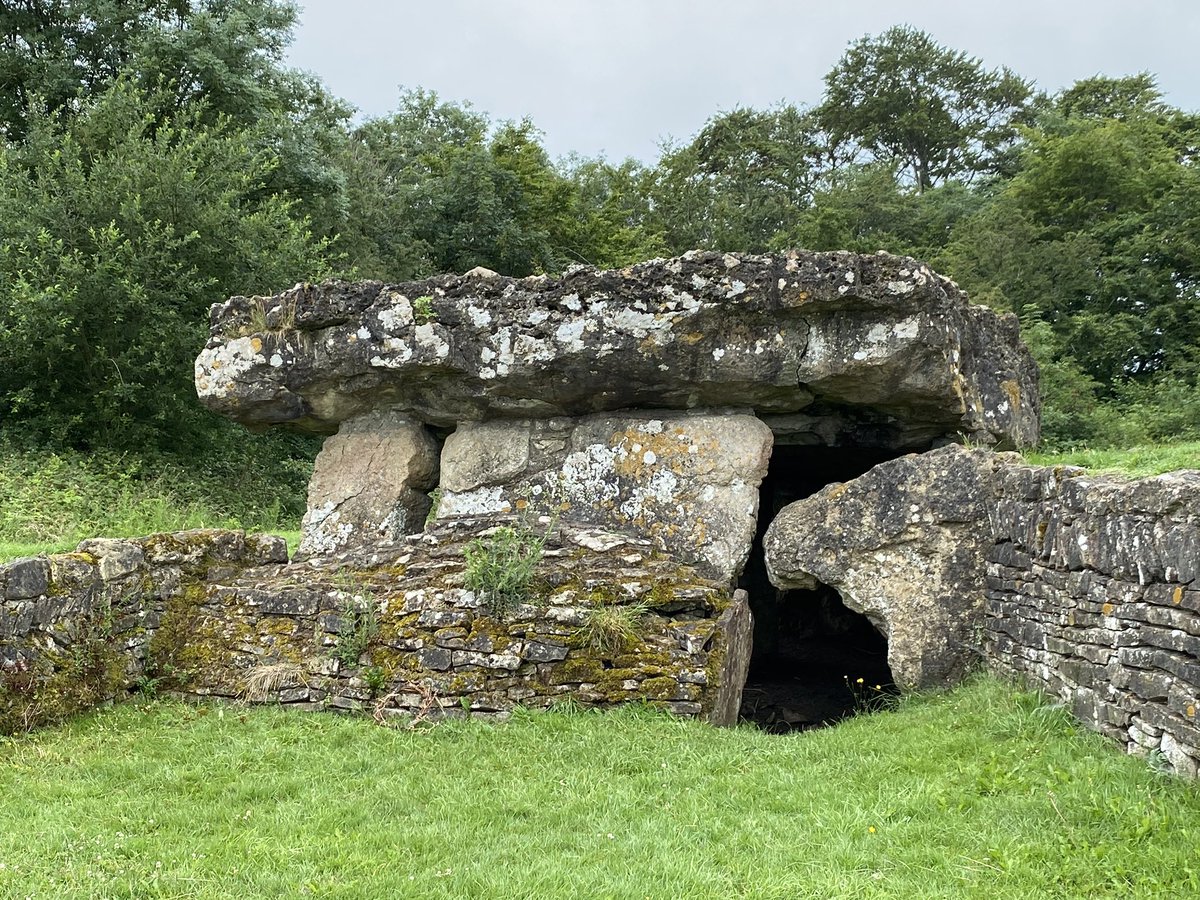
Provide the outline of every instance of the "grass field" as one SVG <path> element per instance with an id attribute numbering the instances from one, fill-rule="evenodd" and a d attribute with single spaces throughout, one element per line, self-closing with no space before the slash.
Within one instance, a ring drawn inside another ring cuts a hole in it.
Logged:
<path id="1" fill-rule="evenodd" d="M 304 491 L 274 483 L 280 473 L 250 471 L 220 478 L 187 468 L 178 462 L 105 454 L 23 452 L 0 446 L 0 561 L 34 554 L 70 551 L 83 539 L 93 537 L 129 537 L 201 527 L 241 528 L 285 533 L 295 544 Z M 308 472 L 290 472 L 293 481 L 305 482 Z"/>
<path id="2" fill-rule="evenodd" d="M 1146 445 L 1123 449 L 1079 449 L 1071 451 L 1041 452 L 1026 452 L 1027 459 L 1032 463 L 1040 465 L 1058 465 L 1063 464 L 1080 466 L 1095 472 L 1113 473 L 1133 477 L 1150 476 L 1183 469 L 1200 469 L 1200 441 L 1192 441 L 1158 445 Z"/>
<path id="3" fill-rule="evenodd" d="M 1159 773 L 1094 735 L 1078 732 L 1061 710 L 982 677 L 953 693 L 907 699 L 898 711 L 861 717 L 822 731 L 775 736 L 748 729 L 719 730 L 635 708 L 612 713 L 518 713 L 509 723 L 449 722 L 422 731 L 388 730 L 365 720 L 266 708 L 192 707 L 172 702 L 121 705 L 52 730 L 0 743 L 0 896 L 45 898 L 392 897 L 436 898 L 1185 897 L 1200 895 L 1200 788 Z"/>

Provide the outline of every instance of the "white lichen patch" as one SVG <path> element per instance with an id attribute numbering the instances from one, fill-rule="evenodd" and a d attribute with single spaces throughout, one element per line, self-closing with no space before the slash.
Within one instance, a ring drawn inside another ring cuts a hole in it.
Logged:
<path id="1" fill-rule="evenodd" d="M 485 486 L 461 493 L 443 492 L 438 510 L 438 518 L 451 518 L 457 516 L 470 516 L 496 514 L 511 510 L 510 502 L 503 496 L 503 488 L 497 485 Z"/>
<path id="2" fill-rule="evenodd" d="M 586 322 L 581 319 L 573 319 L 564 322 L 557 328 L 554 339 L 568 350 L 577 352 L 583 350 L 584 346 L 581 339 L 585 330 Z"/>
<path id="3" fill-rule="evenodd" d="M 413 325 L 415 320 L 412 306 L 408 298 L 395 292 L 390 292 L 386 298 L 390 301 L 391 305 L 379 311 L 377 315 L 381 327 L 387 333 L 395 334 L 403 329 Z"/>
<path id="4" fill-rule="evenodd" d="M 238 379 L 256 366 L 266 363 L 265 357 L 261 354 L 262 340 L 257 337 L 240 337 L 204 350 L 198 356 L 195 365 L 195 380 L 199 398 L 223 396 L 232 392 Z"/>
<path id="5" fill-rule="evenodd" d="M 426 323 L 416 327 L 414 334 L 416 342 L 423 348 L 429 350 L 439 361 L 449 357 L 450 347 L 447 341 L 442 338 L 434 324 Z"/>
<path id="6" fill-rule="evenodd" d="M 492 321 L 492 315 L 486 310 L 473 305 L 468 305 L 467 313 L 473 325 L 478 328 L 484 328 L 490 325 Z"/>

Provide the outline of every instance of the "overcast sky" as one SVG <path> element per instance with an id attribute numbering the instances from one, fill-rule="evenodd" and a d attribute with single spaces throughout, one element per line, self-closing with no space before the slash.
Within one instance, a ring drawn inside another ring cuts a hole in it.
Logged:
<path id="1" fill-rule="evenodd" d="M 654 161 L 663 138 L 689 139 L 713 113 L 741 106 L 768 107 L 781 100 L 801 104 L 819 103 L 823 78 L 852 40 L 905 22 L 932 34 L 939 43 L 981 58 L 989 68 L 1006 65 L 1050 92 L 1094 74 L 1118 76 L 1146 70 L 1156 74 L 1169 102 L 1191 111 L 1200 107 L 1200 0 L 994 0 L 985 3 L 968 0 L 825 0 L 818 2 L 771 0 L 311 0 L 300 0 L 303 12 L 289 60 L 293 66 L 317 73 L 333 92 L 354 104 L 363 115 L 383 115 L 394 109 L 400 86 L 428 88 L 447 100 L 467 101 L 496 120 L 530 117 L 545 134 L 545 147 L 556 157 L 570 152 Z"/>

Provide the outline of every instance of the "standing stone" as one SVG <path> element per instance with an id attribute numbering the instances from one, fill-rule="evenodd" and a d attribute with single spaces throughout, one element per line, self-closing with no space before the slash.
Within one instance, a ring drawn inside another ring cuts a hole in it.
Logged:
<path id="1" fill-rule="evenodd" d="M 853 481 L 832 484 L 810 497 L 784 507 L 763 538 L 770 581 L 780 589 L 814 589 L 819 582 L 837 589 L 847 607 L 866 616 L 888 640 L 888 661 L 895 683 L 906 689 L 948 685 L 960 679 L 978 657 L 980 640 L 976 634 L 984 619 L 985 554 L 992 541 L 988 512 L 992 504 L 992 453 L 953 445 L 924 454 L 908 455 L 879 465 Z"/>
<path id="2" fill-rule="evenodd" d="M 712 577 L 731 582 L 742 569 L 754 539 L 758 506 L 758 488 L 766 472 L 773 439 L 769 428 L 753 416 L 734 414 L 631 413 L 545 420 L 500 421 L 462 426 L 446 440 L 442 458 L 442 497 L 437 517 L 476 516 L 523 510 L 618 530 L 635 530 L 662 548 L 700 566 Z"/>
<path id="3" fill-rule="evenodd" d="M 394 412 L 375 412 L 344 422 L 337 434 L 326 440 L 317 459 L 309 486 L 307 511 L 302 522 L 303 538 L 297 555 L 303 557 L 377 545 L 421 529 L 431 504 L 427 493 L 437 484 L 438 452 L 437 442 L 422 425 Z"/>

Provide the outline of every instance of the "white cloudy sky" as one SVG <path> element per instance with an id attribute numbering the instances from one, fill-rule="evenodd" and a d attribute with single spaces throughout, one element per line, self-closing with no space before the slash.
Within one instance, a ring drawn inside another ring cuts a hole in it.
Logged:
<path id="1" fill-rule="evenodd" d="M 335 93 L 351 102 L 365 115 L 382 115 L 394 109 L 400 85 L 431 89 L 447 100 L 468 101 L 497 120 L 530 117 L 545 134 L 545 146 L 555 157 L 569 152 L 653 161 L 662 138 L 688 139 L 715 112 L 742 106 L 765 107 L 782 100 L 805 105 L 819 102 L 823 78 L 851 40 L 904 22 L 929 32 L 941 43 L 981 58 L 990 68 L 1006 65 L 1050 91 L 1097 73 L 1116 76 L 1147 70 L 1156 74 L 1169 102 L 1187 109 L 1200 109 L 1200 0 L 908 0 L 902 3 L 883 0 L 510 0 L 299 0 L 302 10 L 290 64 L 317 73 Z"/>

